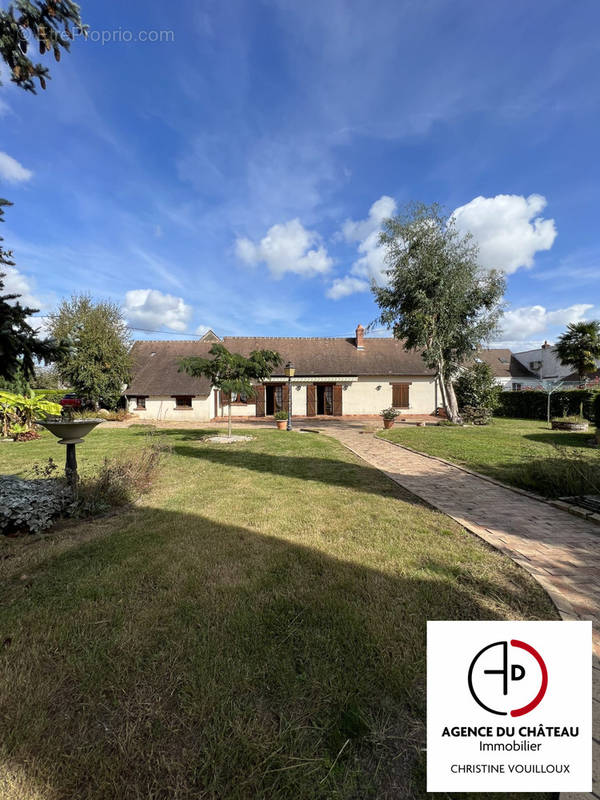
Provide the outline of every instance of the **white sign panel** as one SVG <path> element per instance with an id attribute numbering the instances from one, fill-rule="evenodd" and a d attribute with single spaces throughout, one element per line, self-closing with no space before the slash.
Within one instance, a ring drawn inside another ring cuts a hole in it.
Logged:
<path id="1" fill-rule="evenodd" d="M 508 791 L 537 792 L 550 791 L 589 792 L 592 788 L 592 729 L 591 622 L 489 622 L 427 622 L 427 792 L 495 792 Z"/>

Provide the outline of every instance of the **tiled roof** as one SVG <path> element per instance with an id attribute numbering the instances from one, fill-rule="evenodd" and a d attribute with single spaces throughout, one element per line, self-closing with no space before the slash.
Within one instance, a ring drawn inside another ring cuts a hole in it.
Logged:
<path id="1" fill-rule="evenodd" d="M 494 377 L 519 378 L 538 378 L 535 374 L 531 372 L 520 362 L 514 356 L 509 349 L 503 348 L 480 350 L 477 357 L 489 364 L 493 371 Z"/>
<path id="2" fill-rule="evenodd" d="M 135 396 L 160 396 L 184 395 L 207 396 L 210 391 L 210 381 L 206 378 L 194 378 L 182 372 L 178 372 L 178 363 L 181 358 L 187 356 L 198 356 L 207 357 L 212 343 L 193 341 L 135 341 L 131 352 L 133 361 L 132 378 L 125 394 Z"/>
<path id="3" fill-rule="evenodd" d="M 364 338 L 364 350 L 357 349 L 354 338 L 289 337 L 224 337 L 223 344 L 228 350 L 247 356 L 254 350 L 267 349 L 276 351 L 282 356 L 282 364 L 274 370 L 273 376 L 284 376 L 284 365 L 289 361 L 295 365 L 297 376 L 434 376 L 434 370 L 426 368 L 419 353 L 405 350 L 401 342 L 392 338 Z M 185 356 L 208 357 L 212 343 L 203 341 L 139 341 L 134 343 L 132 350 L 134 364 L 132 380 L 127 390 L 127 395 L 169 396 L 178 394 L 206 396 L 211 389 L 207 378 L 196 379 L 178 371 L 178 361 Z M 535 377 L 506 349 L 483 350 L 478 356 L 490 364 L 496 377 Z"/>
<path id="4" fill-rule="evenodd" d="M 434 374 L 434 370 L 426 369 L 419 353 L 406 351 L 401 342 L 392 338 L 364 338 L 364 350 L 357 349 L 354 338 L 336 338 L 310 337 L 296 338 L 274 337 L 224 337 L 223 343 L 231 351 L 247 356 L 254 350 L 266 349 L 278 351 L 282 358 L 282 365 L 274 371 L 274 375 L 283 375 L 285 362 L 292 361 L 296 369 L 296 375 L 303 376 L 336 375 L 341 376 L 392 375 L 418 375 L 429 376 Z"/>

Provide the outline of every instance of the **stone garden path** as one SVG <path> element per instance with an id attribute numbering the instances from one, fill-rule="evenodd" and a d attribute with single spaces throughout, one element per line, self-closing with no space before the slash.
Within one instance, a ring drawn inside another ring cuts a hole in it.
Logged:
<path id="1" fill-rule="evenodd" d="M 593 789 L 592 794 L 560 793 L 561 800 L 600 800 L 600 648 L 600 526 L 584 521 L 548 504 L 490 482 L 455 466 L 375 437 L 372 433 L 361 433 L 360 426 L 333 423 L 320 430 L 335 438 L 369 464 L 379 469 L 396 482 L 512 558 L 531 574 L 549 594 L 564 620 L 592 619 L 595 658 L 593 658 Z"/>

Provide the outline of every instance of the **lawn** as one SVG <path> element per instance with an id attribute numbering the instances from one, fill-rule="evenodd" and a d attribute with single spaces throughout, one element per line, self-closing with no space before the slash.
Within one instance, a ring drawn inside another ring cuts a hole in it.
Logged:
<path id="1" fill-rule="evenodd" d="M 600 450 L 587 445 L 594 436 L 594 427 L 588 433 L 573 433 L 561 431 L 551 431 L 545 422 L 527 420 L 497 418 L 489 426 L 429 426 L 424 428 L 413 426 L 399 426 L 381 433 L 382 437 L 425 453 L 440 457 L 506 483 L 551 497 L 580 494 L 600 494 Z"/>
<path id="2" fill-rule="evenodd" d="M 253 442 L 227 447 L 202 442 L 199 431 L 168 431 L 163 434 L 172 448 L 155 489 L 129 510 L 91 521 L 65 523 L 44 536 L 0 540 L 0 797 L 12 800 L 138 800 L 204 798 L 208 800 L 424 798 L 425 628 L 426 619 L 549 619 L 557 616 L 544 593 L 520 568 L 444 516 L 425 507 L 332 440 L 320 435 L 257 430 Z M 107 453 L 132 453 L 146 441 L 143 430 L 94 430 L 79 448 L 80 465 L 87 470 Z M 1 446 L 0 472 L 23 474 L 30 464 L 64 452 L 47 433 L 40 441 Z M 544 794 L 497 795 L 538 799 Z"/>

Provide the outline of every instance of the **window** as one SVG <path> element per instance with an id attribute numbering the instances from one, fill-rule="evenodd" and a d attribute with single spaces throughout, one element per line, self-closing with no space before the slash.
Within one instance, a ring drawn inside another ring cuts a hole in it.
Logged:
<path id="1" fill-rule="evenodd" d="M 248 400 L 247 395 L 243 393 L 232 393 L 231 398 L 231 404 L 247 404 Z"/>
<path id="2" fill-rule="evenodd" d="M 520 383 L 513 383 L 512 386 L 512 390 L 515 391 L 521 391 L 522 389 L 522 384 Z"/>
<path id="3" fill-rule="evenodd" d="M 144 396 L 138 396 L 135 398 L 136 402 L 136 410 L 145 410 L 146 408 L 146 397 Z"/>
<path id="4" fill-rule="evenodd" d="M 409 397 L 410 383 L 398 383 L 396 384 L 392 384 L 392 406 L 395 408 L 409 408 Z"/>
<path id="5" fill-rule="evenodd" d="M 192 409 L 192 396 L 175 396 L 175 404 L 176 408 L 181 409 Z"/>

